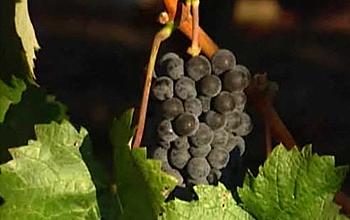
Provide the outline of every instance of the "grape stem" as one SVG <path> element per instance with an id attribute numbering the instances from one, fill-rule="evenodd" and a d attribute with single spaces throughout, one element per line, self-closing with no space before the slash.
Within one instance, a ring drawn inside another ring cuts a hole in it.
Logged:
<path id="1" fill-rule="evenodd" d="M 145 125 L 147 109 L 150 91 L 152 80 L 153 73 L 156 61 L 157 56 L 160 46 L 161 43 L 168 38 L 169 38 L 174 28 L 174 23 L 173 21 L 169 21 L 155 36 L 153 42 L 150 56 L 147 68 L 146 77 L 143 92 L 139 115 L 138 122 L 137 124 L 135 137 L 132 148 L 134 149 L 139 148 L 141 143 Z"/>
<path id="2" fill-rule="evenodd" d="M 199 46 L 198 40 L 199 34 L 199 6 L 200 0 L 192 0 L 191 3 L 193 19 L 192 20 L 192 43 L 187 52 L 191 55 L 194 56 L 195 56 L 199 55 L 201 50 Z M 186 5 L 188 6 L 188 1 Z M 189 11 L 188 9 L 187 11 Z"/>

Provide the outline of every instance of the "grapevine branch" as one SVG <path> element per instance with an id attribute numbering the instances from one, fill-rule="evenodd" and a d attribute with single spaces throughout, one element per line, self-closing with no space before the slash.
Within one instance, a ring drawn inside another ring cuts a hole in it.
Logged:
<path id="1" fill-rule="evenodd" d="M 192 14 L 193 14 L 192 25 L 193 26 L 192 31 L 192 42 L 191 47 L 189 47 L 187 52 L 193 56 L 195 56 L 199 55 L 201 50 L 199 46 L 198 40 L 199 34 L 199 4 L 200 0 L 191 0 Z M 186 3 L 187 7 L 189 6 L 188 2 Z M 189 11 L 188 9 L 187 11 Z"/>
<path id="2" fill-rule="evenodd" d="M 152 80 L 153 72 L 155 65 L 157 56 L 161 42 L 162 42 L 168 38 L 171 34 L 174 28 L 174 25 L 172 21 L 170 21 L 155 35 L 148 64 L 147 69 L 146 76 L 143 93 L 140 109 L 136 133 L 134 142 L 132 148 L 139 148 L 141 143 L 145 125 L 147 108 Z"/>

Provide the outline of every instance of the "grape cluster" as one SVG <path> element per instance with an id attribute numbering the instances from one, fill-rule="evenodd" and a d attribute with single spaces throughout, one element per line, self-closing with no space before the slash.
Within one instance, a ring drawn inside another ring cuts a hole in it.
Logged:
<path id="1" fill-rule="evenodd" d="M 168 53 L 162 56 L 159 62 L 159 75 L 152 84 L 152 95 L 157 101 L 159 112 L 155 113 L 159 120 L 157 127 L 157 139 L 153 157 L 162 161 L 162 170 L 172 175 L 178 179 L 179 185 L 211 184 L 220 179 L 221 169 L 225 168 L 229 161 L 229 154 L 233 149 L 238 148 L 242 156 L 245 150 L 245 140 L 241 137 L 248 134 L 252 129 L 252 123 L 248 114 L 243 111 L 247 100 L 244 90 L 248 85 L 250 80 L 250 72 L 245 66 L 236 64 L 236 58 L 230 50 L 222 49 L 213 55 L 211 61 L 202 55 L 192 57 L 186 62 L 175 53 Z"/>

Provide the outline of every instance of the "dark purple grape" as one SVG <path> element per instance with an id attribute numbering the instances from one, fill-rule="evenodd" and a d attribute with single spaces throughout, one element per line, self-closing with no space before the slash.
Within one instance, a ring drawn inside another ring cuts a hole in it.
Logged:
<path id="1" fill-rule="evenodd" d="M 199 147 L 203 146 L 208 145 L 212 142 L 213 138 L 214 135 L 212 130 L 209 126 L 204 123 L 199 123 L 199 127 L 197 131 L 196 131 L 194 135 L 190 136 L 190 141 L 194 146 Z"/>
<path id="2" fill-rule="evenodd" d="M 250 75 L 249 70 L 245 67 L 241 65 L 236 65 L 235 68 L 232 69 L 224 73 L 223 78 L 223 88 L 228 91 L 232 92 L 239 91 L 243 91 L 249 84 L 250 79 Z"/>
<path id="3" fill-rule="evenodd" d="M 152 158 L 155 159 L 160 160 L 162 164 L 162 170 L 165 170 L 170 168 L 170 166 L 168 162 L 168 150 L 164 148 L 160 147 L 158 147 L 153 151 Z"/>
<path id="4" fill-rule="evenodd" d="M 210 62 L 205 56 L 199 55 L 200 56 L 195 56 L 191 58 L 186 62 L 185 66 L 187 74 L 194 80 L 197 81 L 207 75 L 210 75 L 211 71 L 211 66 Z"/>
<path id="5" fill-rule="evenodd" d="M 187 150 L 182 150 L 184 149 L 179 150 L 174 148 L 172 149 L 171 150 L 169 156 L 169 161 L 172 166 L 176 168 L 181 169 L 186 165 L 188 161 L 191 157 L 191 156 Z"/>
<path id="6" fill-rule="evenodd" d="M 227 144 L 229 137 L 229 136 L 228 132 L 224 129 L 223 128 L 215 131 L 214 132 L 214 137 L 212 142 L 211 145 L 214 148 L 219 148 L 217 147 L 225 148 L 225 147 Z"/>
<path id="7" fill-rule="evenodd" d="M 195 179 L 199 179 L 207 177 L 210 171 L 210 166 L 205 158 L 199 157 L 194 157 L 190 159 L 187 165 L 187 172 L 190 178 Z"/>
<path id="8" fill-rule="evenodd" d="M 198 118 L 194 115 L 189 113 L 183 113 L 174 120 L 174 127 L 176 134 L 177 134 L 181 136 L 189 136 L 195 134 L 196 131 L 198 130 L 199 124 Z"/>
<path id="9" fill-rule="evenodd" d="M 212 168 L 220 169 L 225 168 L 229 161 L 229 154 L 225 149 L 219 148 L 213 148 L 207 157 L 207 159 L 209 163 Z"/>
<path id="10" fill-rule="evenodd" d="M 175 169 L 168 169 L 170 170 L 165 170 L 163 171 L 170 175 L 174 177 L 178 180 L 178 184 L 176 185 L 181 185 L 183 182 L 183 178 L 179 171 Z"/>
<path id="11" fill-rule="evenodd" d="M 241 136 L 245 136 L 249 134 L 252 130 L 253 129 L 253 125 L 250 117 L 247 113 L 243 112 L 241 114 L 241 122 L 239 126 L 235 129 L 232 131 L 237 135 Z"/>
<path id="12" fill-rule="evenodd" d="M 220 94 L 214 98 L 213 99 L 212 103 L 213 109 L 223 114 L 224 113 L 230 112 L 234 110 L 235 106 L 235 102 L 234 97 L 230 92 L 224 91 L 222 92 L 220 92 Z"/>
<path id="13" fill-rule="evenodd" d="M 177 138 L 177 136 L 174 131 L 172 127 L 171 121 L 169 120 L 163 120 L 158 126 L 157 130 L 158 134 L 158 137 L 163 140 L 171 142 Z"/>
<path id="14" fill-rule="evenodd" d="M 189 145 L 188 138 L 185 136 L 181 136 L 179 137 L 175 140 L 172 143 L 174 148 L 184 150 L 188 150 L 190 147 L 190 143 Z"/>
<path id="15" fill-rule="evenodd" d="M 234 132 L 234 130 L 238 128 L 241 123 L 241 114 L 239 112 L 235 111 L 231 112 L 230 112 L 226 114 L 225 113 L 227 124 L 226 122 L 225 130 L 229 132 Z"/>
<path id="16" fill-rule="evenodd" d="M 230 51 L 226 49 L 221 49 L 215 53 L 212 57 L 211 61 L 212 65 L 212 69 L 214 73 L 214 74 L 219 75 L 226 71 L 235 67 L 236 63 L 236 59 L 233 53 Z"/>
<path id="17" fill-rule="evenodd" d="M 184 108 L 181 100 L 175 97 L 173 97 L 173 98 L 165 100 L 162 104 L 161 106 L 162 116 L 167 119 L 172 119 L 184 112 Z"/>
<path id="18" fill-rule="evenodd" d="M 209 184 L 217 185 L 220 178 L 221 178 L 222 172 L 220 170 L 213 168 L 210 171 L 209 176 L 208 174 L 207 179 L 208 180 Z"/>
<path id="19" fill-rule="evenodd" d="M 159 63 L 162 64 L 163 64 L 163 62 L 167 60 L 172 59 L 180 58 L 179 55 L 173 52 L 167 52 L 169 53 L 165 53 L 160 59 Z"/>
<path id="20" fill-rule="evenodd" d="M 203 145 L 205 146 L 197 147 L 193 147 L 195 146 L 190 147 L 189 152 L 190 150 L 191 155 L 194 157 L 206 157 L 209 153 L 211 150 L 211 146 L 209 145 Z"/>
<path id="21" fill-rule="evenodd" d="M 196 86 L 195 88 L 195 83 L 191 78 L 184 76 L 183 75 L 175 84 L 175 93 L 180 99 L 185 100 L 191 98 L 195 98 L 197 95 Z"/>
<path id="22" fill-rule="evenodd" d="M 174 85 L 172 79 L 168 77 L 164 76 L 160 77 L 159 77 L 154 81 L 152 91 L 155 98 L 162 101 L 166 99 L 172 98 L 174 94 Z"/>
<path id="23" fill-rule="evenodd" d="M 160 65 L 161 67 L 163 72 L 164 72 L 173 79 L 176 80 L 180 78 L 184 75 L 184 61 L 176 54 L 171 52 L 166 54 L 160 59 Z"/>
<path id="24" fill-rule="evenodd" d="M 199 116 L 201 115 L 202 111 L 202 105 L 200 100 L 196 98 L 189 98 L 191 99 L 187 99 L 184 103 L 184 106 L 185 112 L 193 114 L 198 117 Z"/>
<path id="25" fill-rule="evenodd" d="M 205 114 L 204 119 L 205 123 L 213 130 L 215 131 L 216 130 L 222 128 L 226 125 L 226 119 L 225 115 L 218 113 L 212 110 L 210 110 Z"/>
<path id="26" fill-rule="evenodd" d="M 200 96 L 202 95 L 198 96 L 198 98 L 201 102 L 202 108 L 202 112 L 204 112 L 204 113 L 209 111 L 210 110 L 211 102 L 211 98 L 206 96 Z"/>
<path id="27" fill-rule="evenodd" d="M 199 89 L 200 93 L 204 95 L 209 97 L 213 97 L 219 94 L 222 88 L 222 86 L 220 78 L 214 75 L 207 75 L 200 80 L 199 85 Z"/>
<path id="28" fill-rule="evenodd" d="M 235 102 L 235 110 L 239 111 L 243 111 L 247 100 L 247 98 L 244 92 L 243 91 L 241 92 L 232 92 L 231 94 L 233 95 Z"/>
<path id="29" fill-rule="evenodd" d="M 167 149 L 170 149 L 171 145 L 169 141 L 164 141 L 166 140 L 159 139 L 157 142 L 157 146 Z"/>
<path id="30" fill-rule="evenodd" d="M 195 179 L 190 178 L 187 180 L 187 184 L 191 186 L 196 185 L 209 185 L 209 183 L 207 179 L 208 178 L 203 177 L 205 178 Z"/>

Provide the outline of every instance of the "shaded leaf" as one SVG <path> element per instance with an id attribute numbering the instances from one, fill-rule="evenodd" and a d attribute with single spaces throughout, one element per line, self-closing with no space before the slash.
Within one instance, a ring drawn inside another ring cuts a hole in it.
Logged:
<path id="1" fill-rule="evenodd" d="M 120 118 L 115 120 L 112 127 L 110 135 L 112 144 L 114 148 L 114 153 L 115 163 L 114 167 L 116 182 L 116 194 L 118 202 L 119 215 L 118 219 L 137 220 L 141 219 L 145 220 L 152 219 L 157 219 L 157 216 L 166 197 L 174 188 L 177 182 L 175 178 L 164 173 L 160 170 L 161 162 L 153 160 L 146 159 L 146 150 L 143 148 L 132 150 L 129 149 L 130 142 L 135 130 L 132 127 L 132 120 L 133 110 L 129 110 L 123 114 Z"/>
<path id="2" fill-rule="evenodd" d="M 30 140 L 27 146 L 12 148 L 9 150 L 13 159 L 5 164 L 0 165 L 1 172 L 0 177 L 0 196 L 4 198 L 4 203 L 0 208 L 0 220 L 26 219 L 41 220 L 48 219 L 55 220 L 70 219 L 74 220 L 85 219 L 99 219 L 99 212 L 96 199 L 96 191 L 89 172 L 79 152 L 79 148 L 82 144 L 87 134 L 85 129 L 81 128 L 79 134 L 76 130 L 69 122 L 63 121 L 61 125 L 54 122 L 48 125 L 35 125 L 35 131 L 37 140 Z"/>
<path id="3" fill-rule="evenodd" d="M 26 89 L 26 85 L 23 80 L 19 79 L 14 76 L 13 75 L 9 84 L 6 83 L 0 79 L 0 123 L 4 122 L 5 116 L 11 104 L 16 104 L 20 102 L 21 100 L 22 92 Z"/>
<path id="4" fill-rule="evenodd" d="M 66 114 L 67 108 L 61 103 L 55 100 L 55 97 L 51 95 L 46 95 L 44 90 L 28 84 L 27 90 L 23 94 L 22 101 L 18 104 L 11 107 L 7 113 L 4 123 L 0 124 L 0 163 L 4 163 L 10 159 L 10 156 L 7 151 L 9 147 L 25 145 L 29 139 L 35 138 L 34 125 L 37 124 L 49 123 L 53 121 L 61 122 L 63 119 L 67 118 Z"/>
<path id="5" fill-rule="evenodd" d="M 117 202 L 111 192 L 110 187 L 111 179 L 110 181 L 109 176 L 106 170 L 96 159 L 94 155 L 93 148 L 91 140 L 88 135 L 84 140 L 84 141 L 80 149 L 83 159 L 87 166 L 89 170 L 96 188 L 97 194 L 97 199 L 101 215 L 101 219 L 106 220 L 117 220 L 117 211 L 115 207 L 117 206 Z"/>

